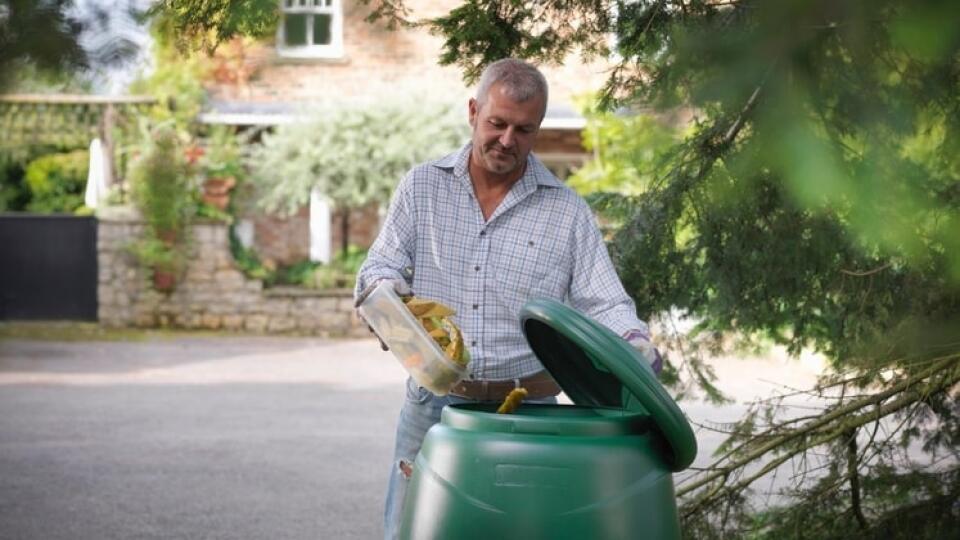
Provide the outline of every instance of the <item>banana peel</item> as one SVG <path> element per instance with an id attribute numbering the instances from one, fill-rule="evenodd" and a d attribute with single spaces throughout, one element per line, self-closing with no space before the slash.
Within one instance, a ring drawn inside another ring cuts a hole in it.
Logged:
<path id="1" fill-rule="evenodd" d="M 454 315 L 455 311 L 441 303 L 433 301 L 412 297 L 405 298 L 405 303 L 407 308 L 415 317 L 420 318 L 447 317 Z"/>
<path id="2" fill-rule="evenodd" d="M 407 297 L 403 299 L 407 308 L 424 328 L 428 334 L 440 347 L 448 358 L 460 366 L 466 367 L 470 359 L 469 353 L 464 345 L 461 330 L 449 319 L 457 312 L 442 303 L 414 297 Z"/>
<path id="3" fill-rule="evenodd" d="M 497 414 L 510 414 L 516 411 L 519 407 L 522 401 L 528 394 L 527 389 L 520 387 L 513 390 L 507 395 L 503 402 L 496 411 Z"/>

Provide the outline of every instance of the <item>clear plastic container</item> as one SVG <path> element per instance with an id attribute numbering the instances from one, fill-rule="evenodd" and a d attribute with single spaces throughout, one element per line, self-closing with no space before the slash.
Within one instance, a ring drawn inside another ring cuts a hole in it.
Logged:
<path id="1" fill-rule="evenodd" d="M 388 347 L 404 368 L 418 384 L 439 396 L 448 394 L 451 388 L 467 376 L 468 370 L 447 358 L 439 346 L 427 333 L 420 323 L 410 312 L 395 292 L 391 283 L 383 280 L 358 308 L 361 315 Z"/>

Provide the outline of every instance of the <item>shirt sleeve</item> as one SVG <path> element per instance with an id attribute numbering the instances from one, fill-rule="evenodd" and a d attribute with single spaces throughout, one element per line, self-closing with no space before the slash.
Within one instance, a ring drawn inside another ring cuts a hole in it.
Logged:
<path id="1" fill-rule="evenodd" d="M 635 303 L 627 294 L 615 270 L 593 214 L 582 199 L 571 240 L 572 242 L 573 265 L 569 297 L 570 304 L 576 309 L 595 319 L 618 335 L 623 336 L 633 329 L 649 336 L 648 325 L 637 317 Z"/>
<path id="2" fill-rule="evenodd" d="M 401 181 L 396 190 L 381 229 L 358 273 L 354 294 L 355 299 L 369 286 L 383 279 L 402 279 L 412 286 L 416 233 L 416 217 L 413 202 L 413 173 L 411 172 Z"/>

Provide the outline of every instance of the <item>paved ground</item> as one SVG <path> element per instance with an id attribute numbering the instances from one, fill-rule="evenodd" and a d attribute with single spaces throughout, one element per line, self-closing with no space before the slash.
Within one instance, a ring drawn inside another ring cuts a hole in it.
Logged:
<path id="1" fill-rule="evenodd" d="M 200 337 L 127 343 L 111 342 L 56 343 L 33 341 L 0 341 L 0 539 L 36 539 L 225 538 L 234 539 L 369 539 L 379 537 L 383 490 L 390 457 L 396 415 L 402 399 L 404 375 L 398 364 L 372 340 L 340 341 L 297 339 Z"/>
<path id="2" fill-rule="evenodd" d="M 286 338 L 191 337 L 140 342 L 53 342 L 0 339 L 0 539 L 54 540 L 59 539 L 373 539 L 381 537 L 381 508 L 396 419 L 403 396 L 404 372 L 390 354 L 381 352 L 375 340 L 341 341 Z M 739 400 L 765 394 L 780 383 L 795 388 L 811 385 L 818 365 L 775 359 L 715 359 L 721 387 Z M 733 421 L 745 411 L 743 402 L 722 406 L 684 400 L 681 407 L 695 421 Z M 698 430 L 699 453 L 696 465 L 707 465 L 722 436 Z"/>

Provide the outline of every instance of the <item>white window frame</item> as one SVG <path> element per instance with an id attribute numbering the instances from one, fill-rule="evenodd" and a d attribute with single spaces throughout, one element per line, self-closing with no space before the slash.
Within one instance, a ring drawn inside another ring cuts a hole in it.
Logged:
<path id="1" fill-rule="evenodd" d="M 277 37 L 277 48 L 279 56 L 294 58 L 343 58 L 343 16 L 341 0 L 279 0 L 281 17 Z M 308 44 L 303 46 L 286 46 L 285 31 L 285 18 L 286 14 L 327 14 L 331 15 L 331 42 L 327 44 L 313 44 L 313 17 L 307 17 L 306 21 L 307 25 L 306 32 Z"/>

